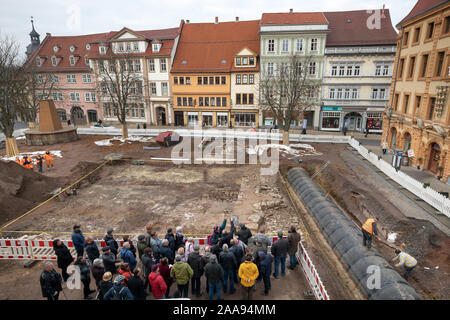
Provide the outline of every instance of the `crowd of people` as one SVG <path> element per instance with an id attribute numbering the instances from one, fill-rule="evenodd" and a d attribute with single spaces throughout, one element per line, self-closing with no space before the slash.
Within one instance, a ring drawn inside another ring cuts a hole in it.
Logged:
<path id="1" fill-rule="evenodd" d="M 264 283 L 263 295 L 268 295 L 271 289 L 271 277 L 277 279 L 286 275 L 286 261 L 289 255 L 290 269 L 294 269 L 298 263 L 295 256 L 301 238 L 294 226 L 290 228 L 287 238 L 283 238 L 283 233 L 278 231 L 278 239 L 272 243 L 272 237 L 265 234 L 264 227 L 255 235 L 244 224 L 240 224 L 238 231 L 231 220 L 230 232 L 226 230 L 227 218 L 219 226 L 215 226 L 203 249 L 195 243 L 193 237 L 186 237 L 180 225 L 174 230 L 170 227 L 162 240 L 150 225 L 146 227 L 145 234 L 137 237 L 136 246 L 129 236 L 123 236 L 123 245 L 120 250 L 112 229 L 107 230 L 104 240 L 107 245 L 99 249 L 93 238 L 83 236 L 80 224 L 73 227 L 72 240 L 77 257 L 73 258 L 67 246 L 59 239 L 53 240 L 53 247 L 61 273 L 56 272 L 52 262 L 46 262 L 40 280 L 43 297 L 49 300 L 59 300 L 59 293 L 63 290 L 62 283 L 71 280 L 67 270 L 72 263 L 79 268 L 80 281 L 83 285 L 84 300 L 95 299 L 90 295 L 96 292 L 95 298 L 99 300 L 146 300 L 150 293 L 154 299 L 189 298 L 189 291 L 198 298 L 202 296 L 202 278 L 206 280 L 205 292 L 211 301 L 215 295 L 218 300 L 222 300 L 222 293 L 234 294 L 240 285 L 243 299 L 250 300 L 258 282 Z M 90 289 L 93 277 L 96 290 Z"/>
<path id="2" fill-rule="evenodd" d="M 35 159 L 35 161 L 33 161 L 32 157 L 25 154 L 22 158 L 19 156 L 16 157 L 15 162 L 21 166 L 27 169 L 33 170 L 34 168 L 34 162 L 38 168 L 38 172 L 42 173 L 43 172 L 44 160 L 45 162 L 48 170 L 49 170 L 53 169 L 54 165 L 53 155 L 50 151 L 46 151 L 44 155 L 38 154 Z"/>

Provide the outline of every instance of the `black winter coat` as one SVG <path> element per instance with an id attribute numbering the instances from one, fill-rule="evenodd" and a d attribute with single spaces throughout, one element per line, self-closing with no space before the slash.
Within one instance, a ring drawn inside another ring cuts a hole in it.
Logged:
<path id="1" fill-rule="evenodd" d="M 127 286 L 131 292 L 135 300 L 146 300 L 146 293 L 144 287 L 144 282 L 140 276 L 134 276 L 134 275 L 129 278 L 127 282 Z"/>
<path id="2" fill-rule="evenodd" d="M 70 265 L 73 261 L 74 260 L 68 248 L 63 243 L 59 246 L 57 246 L 57 242 L 55 240 L 53 243 L 53 247 L 55 254 L 57 257 L 57 264 L 59 268 L 65 268 Z"/>
<path id="3" fill-rule="evenodd" d="M 270 276 L 272 272 L 272 263 L 273 259 L 271 255 L 270 254 L 266 254 L 268 255 L 265 255 L 265 258 L 260 260 L 260 272 L 263 276 L 270 277 Z"/>
<path id="4" fill-rule="evenodd" d="M 202 276 L 204 272 L 204 262 L 201 255 L 197 252 L 191 252 L 189 256 L 187 261 L 189 265 L 190 265 L 194 272 L 194 278 L 198 278 Z"/>
<path id="5" fill-rule="evenodd" d="M 244 226 L 237 232 L 238 239 L 243 242 L 247 245 L 248 245 L 248 239 L 252 237 L 252 234 L 250 229 Z"/>
<path id="6" fill-rule="evenodd" d="M 100 256 L 100 253 L 97 246 L 95 242 L 93 242 L 89 244 L 86 244 L 85 249 L 88 257 L 91 262 L 92 262 Z"/>
<path id="7" fill-rule="evenodd" d="M 205 267 L 205 275 L 208 280 L 209 284 L 216 284 L 220 282 L 223 282 L 224 278 L 224 271 L 220 264 L 216 263 L 217 262 L 213 263 L 209 262 Z"/>
<path id="8" fill-rule="evenodd" d="M 103 254 L 102 257 L 103 263 L 105 270 L 105 272 L 112 272 L 110 273 L 115 274 L 117 273 L 117 269 L 115 264 L 116 258 L 116 256 L 111 252 L 108 254 Z"/>
<path id="9" fill-rule="evenodd" d="M 106 245 L 110 247 L 112 253 L 116 256 L 117 256 L 118 250 L 119 247 L 117 241 L 111 236 L 107 235 L 104 238 L 105 243 L 106 241 Z"/>
<path id="10" fill-rule="evenodd" d="M 170 248 L 166 246 L 162 246 L 160 252 L 160 258 L 165 257 L 167 257 L 169 261 L 170 264 L 173 264 L 174 262 L 174 252 Z"/>
<path id="11" fill-rule="evenodd" d="M 55 291 L 62 291 L 62 288 L 61 284 L 62 282 L 62 278 L 60 274 L 54 270 L 50 271 L 52 272 L 43 271 L 40 278 L 41 289 L 42 291 L 42 296 L 46 298 L 52 296 Z"/>
<path id="12" fill-rule="evenodd" d="M 222 237 L 220 238 L 219 243 L 220 248 L 222 248 L 224 244 L 227 244 L 229 248 L 230 246 L 230 242 L 234 235 L 236 231 L 233 221 L 231 221 L 231 227 L 230 232 L 229 232 L 226 234 L 222 233 Z"/>
<path id="13" fill-rule="evenodd" d="M 166 238 L 169 242 L 168 246 L 173 253 L 175 251 L 175 247 L 176 243 L 175 242 L 175 238 L 173 234 L 169 234 L 169 233 L 165 235 L 165 240 Z"/>
<path id="14" fill-rule="evenodd" d="M 100 287 L 98 296 L 98 300 L 103 300 L 104 295 L 113 287 L 113 283 L 110 279 L 110 281 L 105 281 L 101 280 L 100 283 Z"/>
<path id="15" fill-rule="evenodd" d="M 240 265 L 241 262 L 244 256 L 244 252 L 240 246 L 236 246 L 236 245 L 232 247 L 231 246 L 230 250 L 234 255 L 236 259 L 237 264 Z"/>
<path id="16" fill-rule="evenodd" d="M 289 243 L 287 239 L 277 239 L 279 240 L 275 241 L 271 248 L 271 253 L 272 253 L 274 257 L 286 257 L 288 251 L 289 245 Z"/>
<path id="17" fill-rule="evenodd" d="M 89 263 L 86 261 L 83 263 L 75 264 L 79 267 L 80 271 L 80 277 L 81 281 L 90 281 L 90 276 L 91 272 Z"/>
<path id="18" fill-rule="evenodd" d="M 224 251 L 220 253 L 219 258 L 219 262 L 222 267 L 224 270 L 225 271 L 233 271 L 237 269 L 237 262 L 235 257 L 233 253 L 229 251 L 227 252 Z"/>
<path id="19" fill-rule="evenodd" d="M 93 266 L 92 269 L 92 274 L 96 282 L 96 285 L 99 286 L 100 282 L 101 280 L 102 282 L 103 275 L 105 272 L 105 270 L 103 266 Z"/>

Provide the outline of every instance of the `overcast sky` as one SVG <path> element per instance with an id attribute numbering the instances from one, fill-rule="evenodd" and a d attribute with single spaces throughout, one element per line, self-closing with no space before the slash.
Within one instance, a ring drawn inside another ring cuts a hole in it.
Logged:
<path id="1" fill-rule="evenodd" d="M 215 16 L 219 16 L 219 21 L 232 21 L 237 16 L 242 20 L 260 19 L 263 12 L 288 12 L 291 7 L 297 12 L 318 11 L 331 11 L 373 9 L 381 9 L 384 3 L 390 10 L 394 26 L 413 8 L 417 0 L 252 0 L 134 0 L 127 1 L 105 0 L 1 0 L 2 7 L 0 11 L 0 34 L 12 36 L 20 43 L 20 50 L 22 54 L 30 42 L 28 33 L 31 31 L 30 16 L 34 17 L 36 31 L 40 34 L 42 42 L 47 32 L 53 35 L 71 35 L 95 33 L 118 30 L 125 26 L 137 30 L 145 30 L 178 27 L 181 19 L 188 19 L 192 22 L 213 22 Z"/>

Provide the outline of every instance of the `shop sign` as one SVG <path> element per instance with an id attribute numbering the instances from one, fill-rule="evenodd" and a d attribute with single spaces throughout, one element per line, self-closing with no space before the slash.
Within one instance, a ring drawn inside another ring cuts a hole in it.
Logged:
<path id="1" fill-rule="evenodd" d="M 325 111 L 341 111 L 342 109 L 342 107 L 323 107 L 322 110 Z"/>

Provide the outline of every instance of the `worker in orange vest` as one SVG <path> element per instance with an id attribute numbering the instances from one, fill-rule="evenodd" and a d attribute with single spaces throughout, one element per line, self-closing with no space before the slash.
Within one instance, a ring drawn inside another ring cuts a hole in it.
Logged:
<path id="1" fill-rule="evenodd" d="M 23 158 L 23 165 L 26 169 L 30 169 L 33 170 L 33 165 L 31 157 L 28 157 L 26 154 Z"/>
<path id="2" fill-rule="evenodd" d="M 22 162 L 19 156 L 17 156 L 15 160 L 15 162 L 21 166 L 22 164 Z"/>
<path id="3" fill-rule="evenodd" d="M 47 167 L 49 170 L 51 166 L 53 169 L 53 154 L 48 151 L 47 150 L 44 156 L 45 160 L 45 161 L 47 165 Z"/>
<path id="4" fill-rule="evenodd" d="M 370 218 L 366 220 L 366 221 L 362 226 L 363 240 L 363 244 L 365 247 L 367 242 L 367 246 L 369 250 L 370 249 L 372 245 L 372 238 L 373 234 L 378 235 L 377 224 L 376 220 L 372 218 Z"/>

